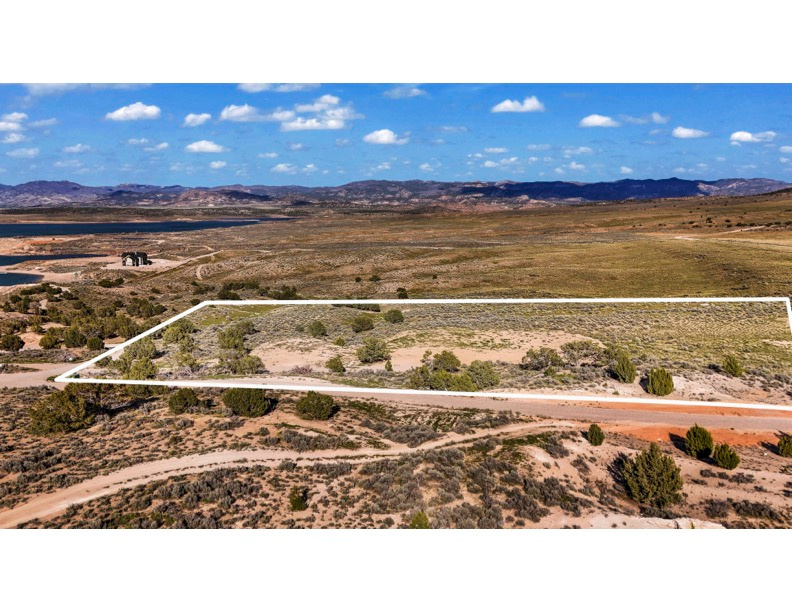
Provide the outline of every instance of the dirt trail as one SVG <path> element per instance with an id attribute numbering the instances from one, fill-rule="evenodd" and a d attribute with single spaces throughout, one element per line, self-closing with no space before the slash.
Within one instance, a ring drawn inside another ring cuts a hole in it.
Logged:
<path id="1" fill-rule="evenodd" d="M 59 388 L 63 388 L 66 383 L 57 383 L 46 379 L 60 375 L 67 371 L 75 365 L 74 363 L 52 363 L 34 364 L 22 363 L 18 365 L 35 370 L 31 372 L 7 373 L 0 373 L 0 388 L 7 387 L 15 388 L 22 387 L 51 386 Z"/>
<path id="2" fill-rule="evenodd" d="M 496 429 L 489 429 L 466 435 L 448 433 L 446 437 L 412 448 L 402 445 L 395 445 L 387 449 L 333 450 L 304 453 L 282 450 L 262 450 L 246 451 L 224 450 L 205 454 L 177 457 L 139 464 L 90 479 L 67 488 L 37 496 L 11 509 L 0 511 L 0 528 L 11 528 L 28 521 L 57 515 L 70 506 L 115 493 L 124 489 L 182 474 L 190 474 L 222 468 L 275 463 L 288 459 L 301 463 L 316 461 L 342 460 L 357 462 L 372 461 L 377 459 L 422 451 L 490 436 L 536 428 L 536 424 L 517 423 Z"/>

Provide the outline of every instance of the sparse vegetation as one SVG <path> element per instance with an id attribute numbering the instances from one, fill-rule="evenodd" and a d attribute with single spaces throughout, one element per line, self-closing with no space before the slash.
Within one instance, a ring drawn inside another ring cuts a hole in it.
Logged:
<path id="1" fill-rule="evenodd" d="M 562 367 L 564 364 L 563 360 L 556 350 L 551 348 L 543 347 L 537 350 L 531 348 L 522 359 L 521 364 L 522 368 L 528 370 L 545 370 L 550 367 Z"/>

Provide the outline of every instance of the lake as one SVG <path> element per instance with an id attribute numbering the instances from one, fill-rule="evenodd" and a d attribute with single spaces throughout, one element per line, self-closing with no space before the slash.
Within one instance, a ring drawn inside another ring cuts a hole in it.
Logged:
<path id="1" fill-rule="evenodd" d="M 179 232 L 252 225 L 267 222 L 289 221 L 289 218 L 254 218 L 250 219 L 185 220 L 181 221 L 124 222 L 104 222 L 92 223 L 88 222 L 62 223 L 0 223 L 0 238 L 15 237 L 34 237 L 64 235 L 96 234 Z"/>

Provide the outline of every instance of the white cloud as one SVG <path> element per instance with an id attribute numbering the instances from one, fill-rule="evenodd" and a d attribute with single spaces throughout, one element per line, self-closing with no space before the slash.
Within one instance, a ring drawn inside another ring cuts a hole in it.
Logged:
<path id="1" fill-rule="evenodd" d="M 379 165 L 375 167 L 375 171 L 383 171 L 390 170 L 392 165 L 388 162 L 383 162 L 379 164 Z"/>
<path id="2" fill-rule="evenodd" d="M 147 105 L 140 102 L 136 102 L 122 107 L 105 115 L 105 119 L 116 121 L 145 120 L 158 119 L 161 114 L 161 109 L 155 105 Z"/>
<path id="3" fill-rule="evenodd" d="M 87 152 L 91 150 L 91 146 L 84 144 L 77 144 L 65 147 L 61 150 L 65 153 L 83 153 Z"/>
<path id="4" fill-rule="evenodd" d="M 202 125 L 211 119 L 211 114 L 207 113 L 202 113 L 198 114 L 194 113 L 190 113 L 185 116 L 182 126 L 185 127 L 196 127 Z"/>
<path id="5" fill-rule="evenodd" d="M 22 112 L 13 112 L 2 115 L 2 121 L 15 122 L 21 122 L 27 119 L 28 115 Z"/>
<path id="6" fill-rule="evenodd" d="M 4 144 L 14 144 L 22 142 L 26 139 L 24 135 L 19 133 L 14 133 L 12 132 L 5 136 L 1 142 Z"/>
<path id="7" fill-rule="evenodd" d="M 419 165 L 419 170 L 430 173 L 435 171 L 440 165 L 439 163 L 435 164 L 434 165 L 426 162 Z"/>
<path id="8" fill-rule="evenodd" d="M 296 142 L 292 143 L 289 143 L 285 146 L 290 150 L 295 151 L 299 151 L 304 149 L 305 147 L 306 146 L 302 143 Z"/>
<path id="9" fill-rule="evenodd" d="M 189 144 L 185 147 L 185 151 L 192 153 L 222 153 L 228 150 L 224 147 L 209 140 L 201 140 Z"/>
<path id="10" fill-rule="evenodd" d="M 633 169 L 631 167 L 625 166 L 621 166 L 620 169 L 620 173 L 624 175 L 628 175 L 633 173 Z"/>
<path id="11" fill-rule="evenodd" d="M 70 169 L 82 167 L 82 163 L 76 159 L 71 159 L 67 160 L 61 160 L 54 162 L 53 166 L 57 168 L 70 168 Z"/>
<path id="12" fill-rule="evenodd" d="M 498 167 L 498 163 L 489 159 L 482 164 L 483 167 L 490 168 L 494 168 Z"/>
<path id="13" fill-rule="evenodd" d="M 263 83 L 243 83 L 238 85 L 238 89 L 247 93 L 260 93 L 266 91 L 272 91 L 280 93 L 286 93 L 304 91 L 310 90 L 318 88 L 321 84 L 311 83 L 306 83 L 302 84 L 294 83 L 283 83 L 279 84 Z"/>
<path id="14" fill-rule="evenodd" d="M 582 171 L 580 170 L 585 170 L 586 166 L 583 164 L 577 163 L 579 162 L 572 161 L 568 166 L 571 170 Z"/>
<path id="15" fill-rule="evenodd" d="M 144 147 L 144 151 L 148 152 L 152 152 L 161 151 L 166 149 L 169 148 L 169 143 L 165 142 L 164 142 L 148 147 Z"/>
<path id="16" fill-rule="evenodd" d="M 787 145 L 779 147 L 779 151 L 782 153 L 792 153 L 792 146 L 788 146 Z"/>
<path id="17" fill-rule="evenodd" d="M 594 152 L 590 147 L 586 146 L 567 146 L 562 148 L 562 154 L 567 157 L 575 155 L 579 155 L 590 154 Z"/>
<path id="18" fill-rule="evenodd" d="M 221 169 L 227 166 L 227 162 L 223 161 L 211 161 L 209 165 L 211 169 Z"/>
<path id="19" fill-rule="evenodd" d="M 31 122 L 29 125 L 30 127 L 35 128 L 50 127 L 58 124 L 58 120 L 55 118 L 47 118 L 49 119 L 44 119 Z"/>
<path id="20" fill-rule="evenodd" d="M 525 146 L 526 150 L 537 151 L 547 150 L 551 148 L 552 147 L 548 144 L 529 144 Z"/>
<path id="21" fill-rule="evenodd" d="M 295 110 L 300 113 L 314 113 L 323 111 L 338 105 L 340 102 L 340 98 L 329 94 L 326 94 L 316 99 L 313 103 L 307 104 L 301 104 L 295 105 Z"/>
<path id="22" fill-rule="evenodd" d="M 500 154 L 508 152 L 508 149 L 504 147 L 489 147 L 484 149 L 485 153 L 496 154 Z"/>
<path id="23" fill-rule="evenodd" d="M 395 87 L 384 92 L 384 95 L 389 98 L 396 99 L 410 98 L 419 96 L 428 95 L 426 91 L 414 85 L 404 85 Z"/>
<path id="24" fill-rule="evenodd" d="M 319 118 L 308 118 L 298 117 L 293 120 L 282 123 L 280 128 L 284 131 L 324 130 L 335 130 L 345 128 L 345 123 L 342 119 Z"/>
<path id="25" fill-rule="evenodd" d="M 665 116 L 658 112 L 653 112 L 647 116 L 641 116 L 637 117 L 628 115 L 622 115 L 621 117 L 625 122 L 635 124 L 648 124 L 646 123 L 665 124 L 670 120 L 670 116 Z"/>
<path id="26" fill-rule="evenodd" d="M 40 152 L 38 148 L 20 148 L 7 152 L 6 155 L 13 158 L 28 159 L 37 157 Z"/>
<path id="27" fill-rule="evenodd" d="M 292 174 L 296 172 L 298 168 L 294 164 L 284 163 L 280 163 L 271 168 L 271 171 L 277 173 Z"/>
<path id="28" fill-rule="evenodd" d="M 23 129 L 22 125 L 18 122 L 10 121 L 0 121 L 0 131 L 19 131 Z"/>
<path id="29" fill-rule="evenodd" d="M 705 131 L 699 129 L 682 127 L 683 126 L 677 126 L 672 132 L 672 136 L 679 139 L 690 139 L 706 137 L 710 134 Z"/>
<path id="30" fill-rule="evenodd" d="M 381 130 L 376 130 L 364 136 L 363 141 L 370 144 L 387 145 L 403 145 L 409 142 L 409 136 L 405 135 L 398 137 L 391 129 L 379 129 Z"/>
<path id="31" fill-rule="evenodd" d="M 774 131 L 768 131 L 756 133 L 753 133 L 745 131 L 738 131 L 731 134 L 730 138 L 731 144 L 748 143 L 770 142 L 774 140 L 777 135 Z"/>
<path id="32" fill-rule="evenodd" d="M 128 139 L 126 142 L 127 145 L 137 146 L 149 143 L 148 139 L 144 138 L 131 138 L 133 139 Z"/>
<path id="33" fill-rule="evenodd" d="M 268 152 L 264 153 L 260 153 L 258 154 L 258 158 L 267 159 L 277 158 L 278 154 L 274 152 Z"/>
<path id="34" fill-rule="evenodd" d="M 620 123 L 612 119 L 611 117 L 598 114 L 591 114 L 581 119 L 579 123 L 579 127 L 604 127 L 606 128 L 619 127 Z"/>
<path id="35" fill-rule="evenodd" d="M 507 99 L 497 104 L 491 108 L 491 112 L 495 113 L 508 112 L 540 112 L 545 110 L 544 104 L 535 96 L 525 97 L 523 101 Z"/>
<path id="36" fill-rule="evenodd" d="M 301 172 L 306 173 L 312 173 L 317 171 L 319 169 L 312 163 L 308 164 L 302 168 Z"/>
<path id="37" fill-rule="evenodd" d="M 437 130 L 444 133 L 465 133 L 469 131 L 469 127 L 462 125 L 457 126 L 451 125 L 447 125 L 443 126 L 440 126 Z"/>

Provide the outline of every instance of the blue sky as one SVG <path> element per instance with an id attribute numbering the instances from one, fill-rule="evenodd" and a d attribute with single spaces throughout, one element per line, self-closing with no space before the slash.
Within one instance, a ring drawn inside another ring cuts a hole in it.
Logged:
<path id="1" fill-rule="evenodd" d="M 230 184 L 268 184 L 335 185 L 363 179 L 506 180 L 564 180 L 588 182 L 629 178 L 685 178 L 766 177 L 792 181 L 792 85 L 517 85 L 426 84 L 404 85 L 354 84 L 299 85 L 281 84 L 157 84 L 149 85 L 0 85 L 0 183 L 14 184 L 32 180 L 70 180 L 91 185 L 130 183 L 202 186 Z"/>

